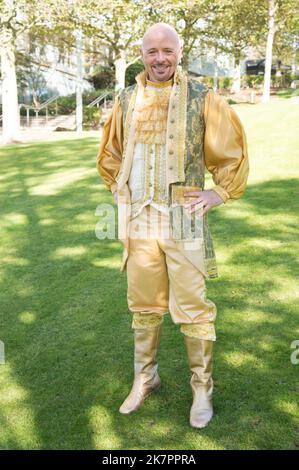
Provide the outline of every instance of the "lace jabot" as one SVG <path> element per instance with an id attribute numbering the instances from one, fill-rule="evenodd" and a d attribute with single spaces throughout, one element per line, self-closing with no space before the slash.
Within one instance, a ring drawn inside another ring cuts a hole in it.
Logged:
<path id="1" fill-rule="evenodd" d="M 147 79 L 143 98 L 136 110 L 135 138 L 135 142 L 149 144 L 165 144 L 166 138 L 168 107 L 173 81 L 172 79 L 165 82 L 152 82 Z"/>

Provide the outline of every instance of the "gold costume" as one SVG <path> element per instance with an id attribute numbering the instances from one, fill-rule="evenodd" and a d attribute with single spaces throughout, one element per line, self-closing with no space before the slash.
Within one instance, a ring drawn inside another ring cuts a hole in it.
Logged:
<path id="1" fill-rule="evenodd" d="M 183 193 L 188 189 L 204 189 L 204 168 L 211 172 L 215 185 L 212 189 L 226 202 L 240 197 L 245 189 L 248 173 L 248 159 L 246 139 L 242 125 L 235 112 L 222 98 L 186 76 L 178 69 L 172 81 L 158 83 L 149 82 L 143 72 L 136 77 L 137 86 L 125 90 L 116 100 L 111 114 L 104 125 L 102 140 L 97 159 L 97 168 L 108 189 L 112 192 L 118 191 L 119 213 L 122 202 L 127 212 L 125 217 L 119 220 L 119 224 L 128 228 L 123 238 L 124 250 L 122 269 L 127 269 L 128 289 L 128 306 L 133 315 L 132 325 L 135 336 L 135 377 L 132 390 L 120 409 L 120 413 L 127 414 L 138 409 L 149 394 L 160 386 L 156 358 L 160 340 L 163 315 L 169 311 L 174 322 L 179 325 L 184 336 L 190 368 L 193 374 L 191 381 L 193 400 L 190 416 L 191 425 L 198 428 L 205 427 L 212 417 L 212 345 L 216 338 L 214 324 L 216 316 L 216 305 L 206 297 L 205 278 L 218 277 L 212 241 L 206 216 L 199 222 L 199 217 L 192 215 L 192 220 L 183 207 L 184 199 Z M 155 227 L 155 236 L 137 236 L 140 229 L 150 230 Z M 162 227 L 172 227 L 167 236 L 161 231 Z M 175 233 L 182 222 L 182 233 Z"/>
<path id="2" fill-rule="evenodd" d="M 222 97 L 209 90 L 205 98 L 204 109 L 205 132 L 204 141 L 204 152 L 206 168 L 212 174 L 215 185 L 212 189 L 220 195 L 224 202 L 230 199 L 237 199 L 242 196 L 246 186 L 248 171 L 248 156 L 245 132 L 237 115 Z M 107 187 L 111 192 L 115 192 L 118 186 L 116 180 L 121 166 L 123 147 L 123 113 L 120 102 L 121 97 L 117 96 L 111 113 L 104 126 L 100 147 L 97 159 L 97 168 Z"/>

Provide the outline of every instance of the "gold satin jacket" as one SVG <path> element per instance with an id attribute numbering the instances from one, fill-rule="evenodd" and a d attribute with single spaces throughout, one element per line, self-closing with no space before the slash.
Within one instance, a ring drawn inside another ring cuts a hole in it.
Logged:
<path id="1" fill-rule="evenodd" d="M 236 113 L 224 99 L 189 77 L 178 68 L 175 74 L 169 102 L 166 137 L 166 154 L 167 158 L 166 179 L 166 188 L 169 192 L 169 202 L 171 210 L 171 223 L 175 240 L 194 240 L 201 237 L 203 241 L 203 261 L 205 274 L 211 278 L 218 276 L 212 239 L 208 225 L 207 214 L 203 215 L 203 230 L 197 231 L 198 221 L 193 213 L 191 231 L 176 234 L 176 229 L 184 218 L 190 219 L 183 206 L 171 205 L 171 194 L 182 184 L 204 188 L 204 166 L 211 173 L 215 184 L 212 189 L 222 198 L 223 202 L 239 198 L 245 190 L 249 169 L 246 138 L 243 127 Z M 128 211 L 119 225 L 126 226 L 130 216 L 130 198 L 127 185 L 133 160 L 136 119 L 134 110 L 141 103 L 145 88 L 146 80 L 145 71 L 136 77 L 137 86 L 126 88 L 116 100 L 112 111 L 104 126 L 102 139 L 96 163 L 98 171 L 110 192 L 118 191 L 119 196 L 125 201 Z M 128 253 L 128 239 L 125 235 L 125 245 L 126 257 Z"/>
<path id="2" fill-rule="evenodd" d="M 230 107 L 225 99 L 210 90 L 206 96 L 204 110 L 205 133 L 204 138 L 204 158 L 206 167 L 211 174 L 215 185 L 212 189 L 217 192 L 224 202 L 241 197 L 245 190 L 249 169 L 247 145 L 244 129 L 235 111 Z M 119 97 L 117 95 L 112 111 L 105 124 L 96 163 L 98 171 L 108 189 L 114 193 L 117 189 L 116 178 L 119 172 L 122 160 L 124 131 L 123 126 L 123 114 Z"/>

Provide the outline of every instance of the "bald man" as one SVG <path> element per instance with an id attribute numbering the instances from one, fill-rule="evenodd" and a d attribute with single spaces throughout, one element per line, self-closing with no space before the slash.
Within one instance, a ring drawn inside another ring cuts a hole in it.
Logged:
<path id="1" fill-rule="evenodd" d="M 145 70 L 136 77 L 136 85 L 124 89 L 116 98 L 112 112 L 104 126 L 102 140 L 97 159 L 98 172 L 118 204 L 119 228 L 124 248 L 121 270 L 126 270 L 128 284 L 127 297 L 129 310 L 132 314 L 132 327 L 134 331 L 134 380 L 132 388 L 119 410 L 124 415 L 138 410 L 148 396 L 161 385 L 156 357 L 158 352 L 164 315 L 169 312 L 174 323 L 179 325 L 184 338 L 191 373 L 192 405 L 190 412 L 190 425 L 199 429 L 206 427 L 213 415 L 212 395 L 213 391 L 212 367 L 213 345 L 216 339 L 215 330 L 216 306 L 206 295 L 206 280 L 218 276 L 211 234 L 208 226 L 207 213 L 211 208 L 240 197 L 244 192 L 248 175 L 248 158 L 244 130 L 236 114 L 223 99 L 197 81 L 187 76 L 178 65 L 182 56 L 182 49 L 177 32 L 169 25 L 158 23 L 148 29 L 143 38 L 141 52 Z M 213 174 L 214 188 L 204 190 L 205 168 Z"/>

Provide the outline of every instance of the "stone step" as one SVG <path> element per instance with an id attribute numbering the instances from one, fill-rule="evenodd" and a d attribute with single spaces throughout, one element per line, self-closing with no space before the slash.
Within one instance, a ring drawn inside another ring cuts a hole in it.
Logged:
<path id="1" fill-rule="evenodd" d="M 76 124 L 76 118 L 74 114 L 68 115 L 49 116 L 47 121 L 46 116 L 41 116 L 37 118 L 35 117 L 30 117 L 29 124 L 28 127 L 26 118 L 22 117 L 21 120 L 21 129 L 46 129 L 44 128 L 51 129 L 55 129 L 59 127 L 67 129 L 74 129 Z"/>

